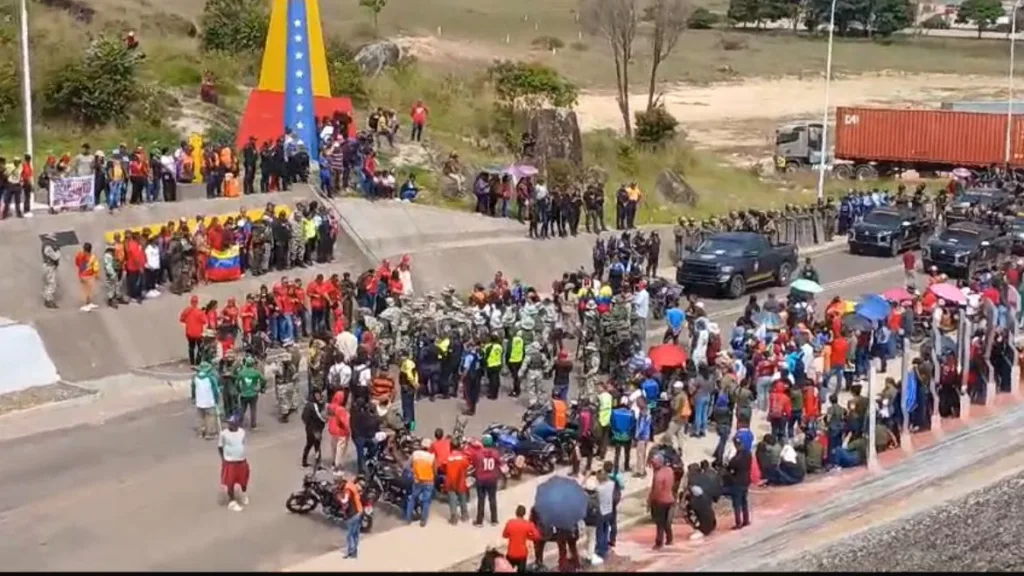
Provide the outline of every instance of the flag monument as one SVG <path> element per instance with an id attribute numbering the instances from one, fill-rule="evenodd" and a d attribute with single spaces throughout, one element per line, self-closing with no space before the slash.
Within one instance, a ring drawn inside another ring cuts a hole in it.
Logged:
<path id="1" fill-rule="evenodd" d="M 250 93 L 237 134 L 236 144 L 240 149 L 253 136 L 259 144 L 276 141 L 288 129 L 306 145 L 311 159 L 317 160 L 319 146 L 316 119 L 339 112 L 353 114 L 350 98 L 331 95 L 326 53 L 318 0 L 271 0 L 270 22 L 263 55 L 258 88 Z"/>

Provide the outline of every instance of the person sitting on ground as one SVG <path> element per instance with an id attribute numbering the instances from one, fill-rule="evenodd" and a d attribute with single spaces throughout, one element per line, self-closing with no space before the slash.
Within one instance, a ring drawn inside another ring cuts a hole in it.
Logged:
<path id="1" fill-rule="evenodd" d="M 420 190 L 416 180 L 415 174 L 409 174 L 409 175 L 406 181 L 402 186 L 400 192 L 400 199 L 402 200 L 411 202 L 415 200 Z"/>
<path id="2" fill-rule="evenodd" d="M 785 486 L 794 485 L 802 482 L 806 474 L 805 463 L 801 466 L 801 458 L 792 445 L 788 443 L 782 447 L 780 454 L 780 461 L 778 466 L 769 471 L 765 476 L 768 485 L 779 486 Z"/>
<path id="3" fill-rule="evenodd" d="M 685 496 L 686 503 L 687 519 L 696 530 L 690 537 L 691 540 L 700 540 L 709 535 L 717 528 L 717 521 L 712 500 L 700 485 L 694 485 L 689 487 Z"/>

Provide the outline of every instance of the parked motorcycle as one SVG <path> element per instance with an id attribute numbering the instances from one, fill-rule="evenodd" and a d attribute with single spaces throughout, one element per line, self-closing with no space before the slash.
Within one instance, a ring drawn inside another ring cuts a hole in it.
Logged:
<path id="1" fill-rule="evenodd" d="M 381 461 L 376 456 L 366 460 L 366 475 L 361 477 L 363 482 L 364 512 L 368 501 L 373 506 L 380 501 L 395 507 L 403 514 L 412 489 L 413 481 L 411 474 L 394 464 Z M 416 502 L 413 511 L 413 520 L 417 520 L 421 517 L 422 507 L 421 502 Z"/>
<path id="2" fill-rule="evenodd" d="M 682 287 L 664 278 L 657 277 L 652 279 L 648 287 L 648 291 L 652 305 L 652 316 L 654 320 L 659 320 L 663 319 L 667 310 L 673 307 L 678 307 L 683 291 Z"/>
<path id="3" fill-rule="evenodd" d="M 317 462 L 312 471 L 304 475 L 302 489 L 291 494 L 287 499 L 285 505 L 290 512 L 301 515 L 305 515 L 320 507 L 323 514 L 327 519 L 336 522 L 344 521 L 343 512 L 338 501 L 338 483 L 333 480 L 317 479 L 317 472 L 324 470 Z M 363 507 L 363 515 L 361 521 L 361 532 L 367 533 L 372 530 L 373 522 L 373 499 L 367 499 Z"/>
<path id="4" fill-rule="evenodd" d="M 524 468 L 529 468 L 541 475 L 548 474 L 554 470 L 557 458 L 555 445 L 533 437 L 533 435 L 503 424 L 492 424 L 484 431 L 484 435 L 490 435 L 499 451 L 510 454 L 516 457 L 509 460 L 510 475 L 514 478 L 519 476 Z"/>

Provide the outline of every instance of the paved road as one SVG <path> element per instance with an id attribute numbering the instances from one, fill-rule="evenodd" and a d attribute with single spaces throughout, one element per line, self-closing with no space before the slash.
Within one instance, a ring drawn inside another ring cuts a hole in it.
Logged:
<path id="1" fill-rule="evenodd" d="M 236 515 L 218 506 L 219 460 L 213 443 L 200 440 L 192 433 L 195 418 L 186 401 L 171 402 L 111 420 L 101 425 L 77 427 L 0 443 L 4 464 L 0 469 L 0 556 L 9 570 L 190 570 L 276 570 L 339 546 L 343 534 L 316 516 L 297 517 L 287 513 L 283 505 L 287 494 L 299 487 L 303 472 L 297 467 L 304 438 L 298 421 L 284 425 L 273 420 L 273 396 L 268 394 L 261 407 L 262 425 L 250 438 L 250 461 L 253 466 L 250 507 Z M 814 257 L 826 289 L 823 299 L 838 293 L 853 297 L 895 286 L 903 279 L 896 259 L 854 257 L 839 251 Z M 469 431 L 473 434 L 494 420 L 517 422 L 523 409 L 505 397 L 497 402 L 483 404 Z M 417 408 L 421 431 L 441 426 L 451 428 L 455 416 L 454 401 L 422 402 Z M 746 301 L 708 301 L 708 309 L 729 323 Z M 380 515 L 376 535 L 395 525 L 397 520 Z"/>

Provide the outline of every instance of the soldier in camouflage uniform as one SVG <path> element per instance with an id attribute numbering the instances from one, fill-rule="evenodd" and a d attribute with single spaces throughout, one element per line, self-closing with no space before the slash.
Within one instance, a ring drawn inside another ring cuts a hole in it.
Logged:
<path id="1" fill-rule="evenodd" d="M 265 213 L 261 218 L 254 221 L 251 234 L 251 249 L 250 268 L 253 275 L 258 276 L 264 274 L 268 271 L 270 261 L 272 242 L 271 218 Z"/>
<path id="2" fill-rule="evenodd" d="M 275 377 L 275 392 L 279 414 L 280 422 L 287 422 L 290 414 L 299 408 L 300 391 L 297 380 L 298 376 L 298 370 L 301 360 L 301 355 L 295 343 L 291 342 L 285 346 L 289 356 L 283 360 L 280 368 Z"/>
<path id="3" fill-rule="evenodd" d="M 293 213 L 292 218 L 289 222 L 290 237 L 289 246 L 289 262 L 292 266 L 305 267 L 303 259 L 305 251 L 304 232 L 304 228 L 303 224 L 304 220 L 301 210 L 297 208 Z"/>
<path id="4" fill-rule="evenodd" d="M 57 269 L 60 262 L 60 249 L 57 243 L 56 237 L 53 233 L 49 233 L 44 236 L 42 246 L 43 278 L 43 284 L 42 297 L 45 307 L 54 309 L 58 307 L 56 302 L 57 284 Z"/>
<path id="5" fill-rule="evenodd" d="M 114 255 L 114 247 L 108 244 L 104 252 L 102 261 L 105 295 L 107 305 L 112 308 L 117 308 L 120 301 L 119 265 Z"/>
<path id="6" fill-rule="evenodd" d="M 519 375 L 521 379 L 525 379 L 526 389 L 530 406 L 541 402 L 546 396 L 542 389 L 545 372 L 551 368 L 539 342 L 535 341 L 526 346 L 526 357 L 520 368 Z"/>
<path id="7" fill-rule="evenodd" d="M 584 348 L 583 359 L 583 370 L 581 378 L 581 384 L 578 389 L 579 400 L 589 399 L 591 401 L 596 401 L 600 367 L 600 353 L 596 342 L 588 342 Z"/>

